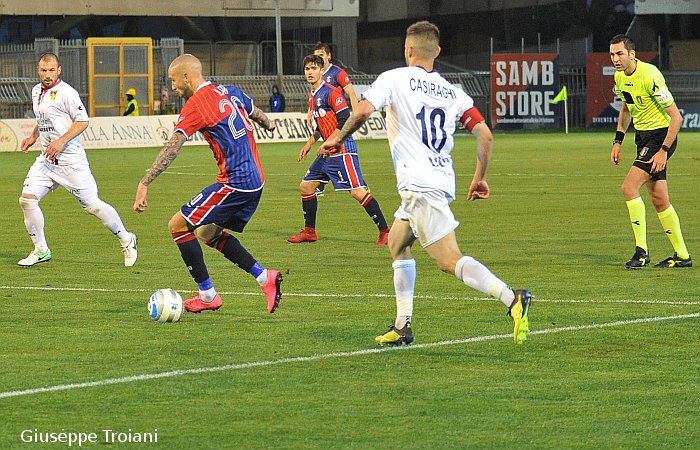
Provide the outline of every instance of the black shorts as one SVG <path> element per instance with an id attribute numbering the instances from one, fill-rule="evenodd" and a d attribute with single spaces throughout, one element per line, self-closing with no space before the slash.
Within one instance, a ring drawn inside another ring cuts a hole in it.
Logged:
<path id="1" fill-rule="evenodd" d="M 666 166 L 662 171 L 655 173 L 651 173 L 651 158 L 659 151 L 661 151 L 661 147 L 667 134 L 668 128 L 661 128 L 661 129 L 642 131 L 637 130 L 635 133 L 635 143 L 637 147 L 637 155 L 633 165 L 650 174 L 652 181 L 667 180 Z M 676 138 L 667 153 L 667 160 L 670 159 L 676 148 L 677 144 Z"/>

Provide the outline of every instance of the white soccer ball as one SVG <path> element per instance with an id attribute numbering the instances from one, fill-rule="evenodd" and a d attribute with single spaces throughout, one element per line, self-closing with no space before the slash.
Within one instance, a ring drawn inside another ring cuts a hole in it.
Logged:
<path id="1" fill-rule="evenodd" d="M 150 296 L 147 307 L 149 312 L 149 316 L 152 320 L 160 322 L 178 322 L 182 316 L 184 311 L 182 298 L 179 293 L 171 289 L 159 289 Z"/>

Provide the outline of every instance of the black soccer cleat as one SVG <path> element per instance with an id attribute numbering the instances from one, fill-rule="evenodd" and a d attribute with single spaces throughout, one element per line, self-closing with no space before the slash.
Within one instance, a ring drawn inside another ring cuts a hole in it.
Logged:
<path id="1" fill-rule="evenodd" d="M 648 254 L 645 250 L 638 246 L 635 247 L 635 252 L 631 259 L 625 263 L 625 267 L 629 269 L 639 269 L 650 264 L 650 258 Z"/>
<path id="2" fill-rule="evenodd" d="M 680 258 L 674 251 L 674 255 L 654 265 L 655 268 L 677 268 L 692 267 L 692 260 L 690 256 L 686 259 Z"/>

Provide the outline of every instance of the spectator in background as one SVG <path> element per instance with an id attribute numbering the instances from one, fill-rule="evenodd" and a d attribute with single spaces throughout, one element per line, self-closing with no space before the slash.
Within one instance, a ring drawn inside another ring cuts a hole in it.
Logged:
<path id="1" fill-rule="evenodd" d="M 135 98 L 136 94 L 136 90 L 133 88 L 131 88 L 125 92 L 126 100 L 126 109 L 123 114 L 123 116 L 139 116 L 139 109 L 137 100 Z"/>
<path id="2" fill-rule="evenodd" d="M 276 84 L 272 86 L 272 94 L 269 99 L 270 107 L 270 112 L 284 112 L 286 107 L 284 95 L 280 93 L 277 85 Z"/>

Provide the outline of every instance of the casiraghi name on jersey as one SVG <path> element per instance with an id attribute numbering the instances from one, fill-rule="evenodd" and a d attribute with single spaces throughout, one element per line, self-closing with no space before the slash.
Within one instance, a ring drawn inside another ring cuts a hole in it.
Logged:
<path id="1" fill-rule="evenodd" d="M 429 81 L 416 78 L 410 78 L 409 81 L 410 90 L 421 92 L 432 97 L 439 98 L 456 99 L 457 97 L 454 89 L 448 86 L 439 85 Z"/>

